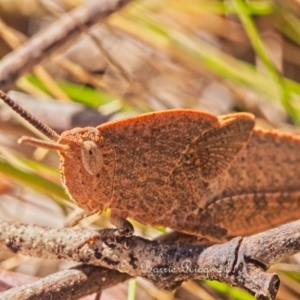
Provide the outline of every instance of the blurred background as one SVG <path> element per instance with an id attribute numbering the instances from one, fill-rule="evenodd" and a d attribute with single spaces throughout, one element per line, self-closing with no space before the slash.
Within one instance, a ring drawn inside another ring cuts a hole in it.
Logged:
<path id="1" fill-rule="evenodd" d="M 39 33 L 39 41 L 52 37 L 42 31 L 52 26 L 54 36 L 66 29 L 56 23 L 70 15 L 76 9 L 83 9 L 93 1 L 85 0 L 0 0 L 0 89 L 4 89 L 17 102 L 58 133 L 75 127 L 96 126 L 104 122 L 151 111 L 178 108 L 187 108 L 207 111 L 217 115 L 243 111 L 255 114 L 258 126 L 298 134 L 300 121 L 300 2 L 296 0 L 283 1 L 277 0 L 246 1 L 240 0 L 217 1 L 191 0 L 142 0 L 134 1 L 102 22 L 91 27 L 81 25 L 79 37 L 60 41 L 59 50 L 41 53 L 34 47 L 25 55 L 13 56 L 16 50 Z M 58 154 L 54 152 L 17 144 L 17 139 L 24 134 L 34 136 L 37 132 L 0 102 L 0 216 L 2 220 L 60 227 L 74 207 L 60 185 Z M 244 291 L 217 282 L 205 281 L 184 283 L 180 289 L 171 293 L 158 290 L 151 284 L 141 279 L 133 279 L 104 292 L 100 299 L 248 299 L 255 299 Z M 1 254 L 0 269 L 13 271 L 11 283 L 45 276 L 72 264 Z M 280 274 L 281 284 L 277 299 L 300 299 L 299 254 L 272 267 L 271 271 Z M 138 234 L 152 239 L 168 229 L 149 228 L 133 222 Z M 90 217 L 81 222 L 80 227 L 108 227 L 107 215 L 103 214 L 100 219 Z M 23 62 L 35 55 L 41 57 L 39 63 L 27 70 L 23 69 Z"/>

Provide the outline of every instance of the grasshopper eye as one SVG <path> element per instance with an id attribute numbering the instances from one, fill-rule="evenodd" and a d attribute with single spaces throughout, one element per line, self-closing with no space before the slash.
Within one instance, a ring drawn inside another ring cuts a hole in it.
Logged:
<path id="1" fill-rule="evenodd" d="M 101 151 L 96 144 L 92 141 L 86 141 L 82 144 L 81 148 L 81 152 L 82 162 L 85 169 L 90 175 L 94 175 L 98 173 L 101 170 L 103 162 L 103 157 Z"/>

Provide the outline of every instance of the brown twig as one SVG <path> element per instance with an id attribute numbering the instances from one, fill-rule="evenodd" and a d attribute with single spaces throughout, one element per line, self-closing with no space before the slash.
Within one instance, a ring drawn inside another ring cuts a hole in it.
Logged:
<path id="1" fill-rule="evenodd" d="M 146 240 L 140 237 L 123 238 L 115 236 L 115 231 L 110 229 L 98 231 L 67 229 L 42 228 L 37 226 L 0 222 L 0 251 L 9 250 L 16 253 L 38 257 L 76 261 L 120 271 L 135 277 L 140 276 L 150 280 L 159 287 L 171 290 L 179 287 L 182 281 L 190 279 L 213 279 L 246 289 L 258 299 L 275 299 L 279 284 L 279 280 L 277 274 L 271 274 L 264 272 L 277 261 L 300 251 L 300 220 L 250 237 L 237 237 L 226 243 L 209 247 L 152 241 Z"/>
<path id="2" fill-rule="evenodd" d="M 81 265 L 70 269 L 61 271 L 36 281 L 36 282 L 17 287 L 12 288 L 5 292 L 1 293 L 1 299 L 4 300 L 20 299 L 25 300 L 45 300 L 49 299 L 64 300 L 76 300 L 81 297 L 95 293 L 108 288 L 126 280 L 131 277 L 127 274 L 105 268 L 85 265 Z"/>
<path id="3" fill-rule="evenodd" d="M 0 89 L 6 91 L 13 85 L 16 79 L 49 56 L 55 51 L 77 36 L 82 32 L 80 28 L 89 27 L 106 18 L 113 13 L 117 11 L 131 1 L 129 0 L 104 0 L 100 1 L 95 1 L 88 6 L 75 9 L 57 21 L 48 28 L 37 34 L 17 49 L 9 54 L 1 60 L 0 69 Z"/>

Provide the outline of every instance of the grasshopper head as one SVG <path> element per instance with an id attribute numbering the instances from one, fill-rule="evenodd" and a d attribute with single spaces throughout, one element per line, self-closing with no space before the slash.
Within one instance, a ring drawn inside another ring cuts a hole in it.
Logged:
<path id="1" fill-rule="evenodd" d="M 93 127 L 77 128 L 64 132 L 60 135 L 26 111 L 4 93 L 0 91 L 0 98 L 18 114 L 52 141 L 47 141 L 25 136 L 19 139 L 18 143 L 27 144 L 53 150 L 57 150 L 60 156 L 60 162 L 61 180 L 66 190 L 72 199 L 83 209 L 88 212 L 102 211 L 108 208 L 112 197 L 115 162 L 114 152 L 109 143 L 101 134 L 99 130 Z"/>

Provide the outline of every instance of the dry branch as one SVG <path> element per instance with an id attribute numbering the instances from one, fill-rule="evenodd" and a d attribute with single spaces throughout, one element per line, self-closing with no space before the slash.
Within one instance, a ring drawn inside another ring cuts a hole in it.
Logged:
<path id="1" fill-rule="evenodd" d="M 150 280 L 159 287 L 171 290 L 180 286 L 182 281 L 190 279 L 213 279 L 246 289 L 259 299 L 275 299 L 279 284 L 279 280 L 277 274 L 270 274 L 265 272 L 271 265 L 285 257 L 292 255 L 300 251 L 300 220 L 250 237 L 237 237 L 224 244 L 210 246 L 188 245 L 147 240 L 140 237 L 123 238 L 115 236 L 115 230 L 109 229 L 99 231 L 83 230 L 77 230 L 70 228 L 57 229 L 28 225 L 0 222 L 0 250 L 38 257 L 67 260 L 71 260 L 96 266 L 100 266 L 123 272 L 135 277 L 140 276 Z"/>
<path id="2" fill-rule="evenodd" d="M 86 296 L 103 290 L 115 285 L 128 279 L 130 276 L 125 273 L 121 273 L 117 271 L 107 269 L 107 268 L 84 265 L 82 265 L 66 270 L 60 271 L 35 282 L 18 287 L 14 287 L 7 291 L 0 294 L 1 300 L 46 300 L 50 299 L 63 300 L 76 300 L 80 297 Z"/>
<path id="3" fill-rule="evenodd" d="M 122 8 L 125 5 L 131 1 L 129 0 L 103 0 L 99 1 L 94 1 L 88 6 L 84 7 L 80 7 L 63 16 L 48 28 L 37 34 L 17 49 L 9 54 L 1 60 L 0 69 L 0 89 L 6 91 L 11 88 L 15 81 L 23 74 L 42 61 L 58 49 L 77 36 L 82 32 L 82 28 L 90 27 L 100 21 L 105 20 L 108 16 Z"/>

